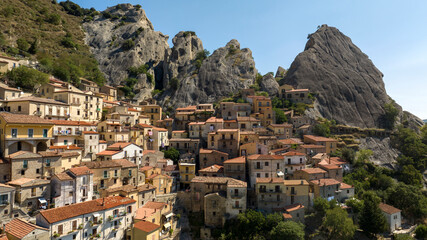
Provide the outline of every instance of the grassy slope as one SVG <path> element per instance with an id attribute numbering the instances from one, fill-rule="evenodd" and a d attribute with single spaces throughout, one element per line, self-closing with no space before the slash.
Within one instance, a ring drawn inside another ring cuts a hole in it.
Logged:
<path id="1" fill-rule="evenodd" d="M 86 77 L 95 81 L 98 75 L 98 83 L 100 74 L 97 63 L 90 52 L 88 46 L 84 44 L 84 33 L 81 27 L 82 18 L 67 14 L 59 4 L 55 4 L 48 0 L 0 0 L 0 31 L 4 36 L 6 40 L 6 46 L 17 47 L 16 40 L 21 38 L 31 43 L 38 38 L 38 46 L 39 52 L 35 55 L 28 55 L 29 58 L 41 60 L 46 58 L 51 59 L 53 64 L 58 64 L 62 66 L 66 69 L 71 69 L 77 67 L 77 70 L 69 70 L 77 73 L 78 77 Z M 61 41 L 66 36 L 67 32 L 71 35 L 72 41 L 79 46 L 76 48 L 68 48 L 61 45 Z M 58 14 L 61 20 L 58 26 L 47 21 L 52 14 Z M 6 47 L 1 50 L 6 50 Z"/>

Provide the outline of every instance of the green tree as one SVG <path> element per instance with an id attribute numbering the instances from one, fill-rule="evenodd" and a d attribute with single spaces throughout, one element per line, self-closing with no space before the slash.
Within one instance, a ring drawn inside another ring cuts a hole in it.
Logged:
<path id="1" fill-rule="evenodd" d="M 287 122 L 287 118 L 283 111 L 282 110 L 277 108 L 273 108 L 273 109 L 275 113 L 275 118 L 276 124 L 281 124 Z"/>
<path id="2" fill-rule="evenodd" d="M 126 51 L 127 50 L 128 50 L 132 49 L 135 45 L 134 41 L 131 39 L 127 39 L 129 40 L 124 41 L 122 45 L 122 49 Z"/>
<path id="3" fill-rule="evenodd" d="M 423 143 L 427 145 L 427 124 L 425 124 L 421 129 L 421 139 Z"/>
<path id="4" fill-rule="evenodd" d="M 283 221 L 283 215 L 279 213 L 275 212 L 277 213 L 269 214 L 266 217 L 265 225 L 266 229 L 270 230 L 274 228 L 279 222 Z"/>
<path id="5" fill-rule="evenodd" d="M 304 229 L 304 225 L 301 223 L 296 222 L 292 221 L 283 221 L 278 223 L 276 227 L 273 228 L 270 232 L 270 236 L 272 240 L 280 240 L 284 239 L 297 240 L 303 240 L 305 234 Z"/>
<path id="6" fill-rule="evenodd" d="M 330 135 L 330 127 L 325 123 L 319 123 L 321 124 L 316 124 L 313 129 L 313 133 L 316 135 L 320 136 L 329 137 Z"/>
<path id="7" fill-rule="evenodd" d="M 394 128 L 396 120 L 397 117 L 399 112 L 397 108 L 393 105 L 395 105 L 395 103 L 393 100 L 392 102 L 385 104 L 384 107 L 385 112 L 383 118 L 384 118 L 383 123 L 385 128 L 388 129 L 392 130 Z"/>
<path id="8" fill-rule="evenodd" d="M 36 54 L 38 51 L 38 39 L 36 38 L 31 44 L 29 49 L 28 50 L 29 53 L 32 54 Z"/>
<path id="9" fill-rule="evenodd" d="M 174 163 L 177 163 L 179 161 L 180 155 L 179 151 L 176 149 L 172 147 L 168 148 L 170 149 L 164 151 L 164 157 L 167 158 L 168 158 L 174 161 Z"/>
<path id="10" fill-rule="evenodd" d="M 421 224 L 417 226 L 415 232 L 415 237 L 418 239 L 427 239 L 427 225 L 426 225 Z"/>
<path id="11" fill-rule="evenodd" d="M 370 156 L 371 157 L 373 153 L 373 151 L 369 149 L 363 149 L 359 150 L 356 154 L 356 161 L 362 163 L 364 163 L 369 160 Z"/>
<path id="12" fill-rule="evenodd" d="M 356 226 L 353 223 L 352 219 L 349 218 L 347 212 L 339 207 L 334 208 L 326 211 L 326 214 L 321 225 L 320 229 L 324 236 L 329 240 L 341 240 L 352 239 L 356 230 Z"/>
<path id="13" fill-rule="evenodd" d="M 18 49 L 19 49 L 26 52 L 30 46 L 30 45 L 25 39 L 19 38 L 21 39 L 17 39 L 16 44 L 17 42 Z"/>
<path id="14" fill-rule="evenodd" d="M 365 233 L 370 234 L 375 234 L 385 232 L 387 228 L 386 220 L 379 206 L 380 200 L 373 192 L 366 192 L 363 196 L 364 203 L 360 217 L 359 222 L 360 227 Z"/>
<path id="15" fill-rule="evenodd" d="M 55 25 L 59 25 L 61 22 L 61 18 L 59 14 L 54 13 L 49 15 L 48 15 L 46 19 L 47 22 Z"/>
<path id="16" fill-rule="evenodd" d="M 414 220 L 421 219 L 427 217 L 427 197 L 423 195 L 422 191 L 418 187 L 407 185 L 403 183 L 400 183 L 392 188 L 387 190 L 387 202 L 397 208 L 402 210 L 402 213 L 406 218 Z"/>
<path id="17" fill-rule="evenodd" d="M 326 199 L 319 197 L 318 197 L 314 199 L 314 208 L 317 213 L 322 216 L 324 216 L 326 212 L 330 207 L 329 203 Z"/>
<path id="18" fill-rule="evenodd" d="M 412 165 L 405 165 L 403 167 L 399 177 L 399 180 L 409 185 L 418 186 L 416 187 L 422 188 L 423 184 L 423 177 L 421 173 Z"/>
<path id="19" fill-rule="evenodd" d="M 356 214 L 361 212 L 363 208 L 363 201 L 355 198 L 351 198 L 347 200 L 346 200 L 345 204 L 349 207 L 351 207 L 352 211 Z"/>
<path id="20" fill-rule="evenodd" d="M 26 67 L 24 66 L 20 66 L 7 73 L 7 77 L 16 87 L 20 87 L 25 90 L 32 91 L 34 90 L 34 87 L 38 84 L 43 84 L 48 82 L 48 74 L 42 73 L 35 69 Z"/>
<path id="21" fill-rule="evenodd" d="M 0 33 L 0 47 L 1 47 L 5 45 L 6 45 L 6 39 L 3 33 L 1 31 Z"/>

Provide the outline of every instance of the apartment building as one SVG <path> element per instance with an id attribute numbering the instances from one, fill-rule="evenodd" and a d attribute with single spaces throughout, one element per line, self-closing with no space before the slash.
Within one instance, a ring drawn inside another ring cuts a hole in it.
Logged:
<path id="1" fill-rule="evenodd" d="M 105 196 L 105 189 L 119 187 L 123 185 L 120 179 L 121 175 L 121 164 L 110 160 L 108 161 L 103 161 L 83 162 L 79 165 L 84 166 L 90 169 L 93 173 L 93 186 L 94 196 L 98 197 Z"/>
<path id="2" fill-rule="evenodd" d="M 111 239 L 123 239 L 126 235 L 126 229 L 131 227 L 133 218 L 136 210 L 136 201 L 132 199 L 119 196 L 112 196 L 66 206 L 42 211 L 36 215 L 36 225 L 49 229 L 50 239 L 58 238 L 65 239 L 86 239 L 90 238 Z"/>
<path id="3" fill-rule="evenodd" d="M 304 140 L 304 143 L 309 144 L 311 144 L 325 146 L 326 150 L 325 148 L 327 154 L 330 154 L 336 151 L 338 142 L 336 139 L 323 137 L 310 135 L 305 135 L 303 136 Z"/>
<path id="4" fill-rule="evenodd" d="M 6 234 L 5 238 L 3 237 L 4 240 L 9 239 L 31 239 L 44 240 L 48 240 L 50 239 L 49 234 L 49 229 L 41 227 L 29 222 L 19 218 L 14 218 L 14 219 L 5 225 L 4 226 L 4 230 Z"/>
<path id="5" fill-rule="evenodd" d="M 100 89 L 100 93 L 106 94 L 104 96 L 104 100 L 111 101 L 116 101 L 117 99 L 117 89 L 111 86 L 107 85 L 103 85 Z"/>
<path id="6" fill-rule="evenodd" d="M 251 113 L 251 105 L 248 103 L 243 103 L 225 102 L 221 102 L 220 104 L 221 116 L 223 119 L 228 120 L 235 120 L 239 117 L 249 117 Z"/>
<path id="7" fill-rule="evenodd" d="M 233 178 L 239 180 L 246 181 L 246 158 L 242 156 L 243 157 L 239 157 L 231 159 L 226 160 L 223 162 L 224 166 L 224 176 L 227 177 Z"/>
<path id="8" fill-rule="evenodd" d="M 209 133 L 215 132 L 220 129 L 224 129 L 224 120 L 221 118 L 212 117 L 206 120 L 202 134 L 202 138 L 206 141 L 208 137 Z"/>
<path id="9" fill-rule="evenodd" d="M 194 154 L 198 152 L 199 150 L 200 143 L 200 139 L 182 138 L 175 138 L 177 139 L 171 138 L 173 139 L 169 139 L 169 146 L 174 148 L 180 151 L 181 154 L 190 153 Z"/>
<path id="10" fill-rule="evenodd" d="M 204 128 L 205 122 L 190 122 L 189 125 L 189 138 L 201 139 L 203 135 Z"/>
<path id="11" fill-rule="evenodd" d="M 270 124 L 268 127 L 268 129 L 272 131 L 272 134 L 276 136 L 279 139 L 287 139 L 292 138 L 292 134 L 293 128 L 292 124 L 282 123 L 284 124 Z"/>
<path id="12" fill-rule="evenodd" d="M 311 206 L 312 199 L 310 194 L 310 187 L 309 183 L 305 180 L 284 180 L 284 181 L 286 188 L 286 205 L 299 204 L 301 204 L 305 206 Z"/>
<path id="13" fill-rule="evenodd" d="M 200 168 L 205 168 L 212 165 L 216 164 L 221 165 L 225 162 L 224 161 L 228 159 L 229 154 L 227 153 L 211 149 L 206 149 L 200 148 L 199 153 L 199 160 Z"/>
<path id="14" fill-rule="evenodd" d="M 53 175 L 51 179 L 51 183 L 52 203 L 54 203 L 56 207 L 60 207 L 68 205 L 87 201 L 88 200 L 92 200 L 93 194 L 93 173 L 90 169 L 85 166 L 81 167 L 77 167 L 71 168 L 63 172 Z"/>
<path id="15" fill-rule="evenodd" d="M 155 122 L 162 119 L 162 110 L 161 106 L 157 105 L 153 105 L 149 104 L 151 105 L 143 105 L 141 111 L 142 114 L 148 116 L 150 120 L 151 125 L 154 125 Z"/>
<path id="16" fill-rule="evenodd" d="M 97 83 L 94 82 L 83 78 L 80 78 L 80 80 L 79 89 L 85 92 L 89 92 L 88 91 L 95 93 L 98 93 L 100 89 Z"/>
<path id="17" fill-rule="evenodd" d="M 68 104 L 51 99 L 42 98 L 31 96 L 27 96 L 8 100 L 3 103 L 3 106 L 6 111 L 17 114 L 21 114 L 37 116 L 42 118 L 49 119 L 66 120 L 70 118 L 70 107 Z"/>
<path id="18" fill-rule="evenodd" d="M 15 194 L 15 202 L 21 209 L 25 211 L 41 209 L 46 209 L 48 204 L 47 200 L 50 199 L 51 194 L 50 187 L 50 180 L 40 179 L 21 178 L 6 183 L 16 189 Z"/>
<path id="19" fill-rule="evenodd" d="M 271 99 L 269 97 L 259 96 L 248 96 L 248 97 L 252 103 L 252 113 L 250 116 L 258 119 L 261 120 L 261 125 L 265 127 L 269 126 L 269 125 L 274 123 L 274 115 L 272 107 Z"/>
<path id="20" fill-rule="evenodd" d="M 274 212 L 285 207 L 286 205 L 286 189 L 283 178 L 256 178 L 256 184 L 255 188 L 256 196 L 256 203 L 257 209 L 270 213 Z"/>
<path id="21" fill-rule="evenodd" d="M 299 170 L 305 169 L 306 163 L 306 155 L 303 153 L 301 153 L 293 151 L 289 151 L 281 155 L 284 157 L 285 163 L 285 178 L 287 179 L 291 179 L 294 172 L 294 171 Z"/>
<path id="22" fill-rule="evenodd" d="M 301 179 L 299 180 L 303 179 L 309 182 L 313 180 L 317 180 L 325 178 L 328 178 L 328 173 L 324 170 L 320 168 L 304 168 L 306 169 L 298 170 L 294 171 L 292 178 L 292 179 L 296 180 Z"/>
<path id="23" fill-rule="evenodd" d="M 0 99 L 3 100 L 9 100 L 21 97 L 25 96 L 21 89 L 19 89 L 7 86 L 6 84 L 0 83 Z M 1 66 L 1 62 L 0 64 Z M 1 73 L 1 69 L 0 71 Z"/>
<path id="24" fill-rule="evenodd" d="M 15 197 L 15 189 L 13 186 L 2 184 L 0 184 L 0 224 L 3 224 L 7 222 L 12 218 L 12 214 L 14 209 Z"/>
<path id="25" fill-rule="evenodd" d="M 277 155 L 262 155 L 257 154 L 253 155 L 247 156 L 250 183 L 252 188 L 254 188 L 256 184 L 256 178 L 275 178 L 279 177 L 283 179 L 284 177 L 285 168 L 284 157 Z"/>
<path id="26" fill-rule="evenodd" d="M 29 151 L 35 153 L 41 151 L 45 151 L 50 145 L 50 140 L 53 140 L 52 134 L 53 126 L 52 122 L 36 116 L 9 113 L 7 112 L 0 112 L 0 144 L 2 155 L 6 157 L 10 154 L 20 151 Z"/>
<path id="27" fill-rule="evenodd" d="M 234 158 L 239 156 L 239 151 L 240 133 L 239 129 L 219 129 L 215 132 L 210 132 L 208 138 L 208 148 L 218 150 L 222 152 L 228 153 L 230 157 Z"/>
<path id="28" fill-rule="evenodd" d="M 199 176 L 212 177 L 224 177 L 224 168 L 223 166 L 214 164 L 214 165 L 198 170 L 198 172 Z"/>
<path id="29" fill-rule="evenodd" d="M 178 163 L 180 178 L 181 188 L 185 189 L 189 187 L 192 179 L 196 176 L 196 164 L 194 159 L 180 159 L 180 161 Z"/>
<path id="30" fill-rule="evenodd" d="M 98 124 L 98 132 L 100 133 L 101 139 L 107 141 L 108 144 L 112 144 L 116 142 L 128 142 L 129 140 L 130 130 L 126 128 L 123 127 L 119 120 L 109 119 L 104 121 L 103 121 Z"/>

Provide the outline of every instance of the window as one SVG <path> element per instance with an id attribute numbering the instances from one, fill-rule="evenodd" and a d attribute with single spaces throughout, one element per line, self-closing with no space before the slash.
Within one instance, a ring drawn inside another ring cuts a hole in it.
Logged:
<path id="1" fill-rule="evenodd" d="M 114 170 L 114 176 L 117 177 L 118 175 L 118 170 Z"/>
<path id="2" fill-rule="evenodd" d="M 17 133 L 18 133 L 17 129 L 11 129 L 12 138 L 17 138 Z"/>
<path id="3" fill-rule="evenodd" d="M 23 160 L 23 167 L 24 169 L 28 168 L 28 160 Z"/>
<path id="4" fill-rule="evenodd" d="M 33 138 L 33 129 L 28 129 L 28 136 L 29 138 Z"/>
<path id="5" fill-rule="evenodd" d="M 43 129 L 43 136 L 44 138 L 48 137 L 48 129 Z"/>
<path id="6" fill-rule="evenodd" d="M 48 159 L 46 161 L 46 166 L 49 167 L 51 166 L 51 161 L 52 160 Z"/>
<path id="7" fill-rule="evenodd" d="M 72 197 L 73 196 L 73 192 L 71 192 L 73 191 L 69 192 L 69 197 Z"/>
<path id="8" fill-rule="evenodd" d="M 265 162 L 265 166 L 269 166 L 269 162 Z"/>
<path id="9" fill-rule="evenodd" d="M 18 106 L 18 110 L 20 113 L 21 109 L 21 106 Z"/>
<path id="10" fill-rule="evenodd" d="M 108 177 L 108 171 L 104 171 L 104 175 L 103 173 L 105 179 L 106 178 Z"/>
<path id="11" fill-rule="evenodd" d="M 40 169 L 38 169 L 40 168 L 36 169 L 36 174 L 39 174 L 40 173 Z"/>
<path id="12" fill-rule="evenodd" d="M 72 230 L 76 230 L 77 228 L 77 220 L 74 220 L 72 223 Z"/>
<path id="13" fill-rule="evenodd" d="M 128 206 L 127 209 L 127 213 L 132 213 L 132 206 Z"/>
<path id="14" fill-rule="evenodd" d="M 58 225 L 58 234 L 61 235 L 63 234 L 63 225 L 61 224 L 62 225 Z"/>
<path id="15" fill-rule="evenodd" d="M 64 144 L 65 146 L 68 145 L 68 140 L 64 140 Z"/>

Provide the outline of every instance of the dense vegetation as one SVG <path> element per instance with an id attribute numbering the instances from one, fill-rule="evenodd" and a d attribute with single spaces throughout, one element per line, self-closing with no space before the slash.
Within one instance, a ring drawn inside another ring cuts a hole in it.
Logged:
<path id="1" fill-rule="evenodd" d="M 40 61 L 40 71 L 53 75 L 59 79 L 77 84 L 79 84 L 81 76 L 94 81 L 101 85 L 104 83 L 104 77 L 98 68 L 98 64 L 89 51 L 89 47 L 84 44 L 84 33 L 81 28 L 81 23 L 85 14 L 97 14 L 94 9 L 88 10 L 80 8 L 79 6 L 69 1 L 63 2 L 56 4 L 56 1 L 44 0 L 30 0 L 26 1 L 4 0 L 0 2 L 0 25 L 2 26 L 0 30 L 0 52 L 6 52 L 8 55 L 19 58 L 23 57 Z M 20 87 L 27 87 L 20 85 L 16 85 Z"/>

